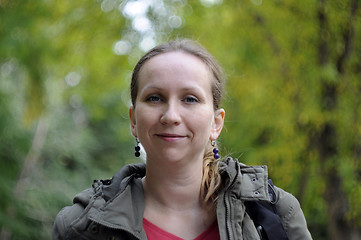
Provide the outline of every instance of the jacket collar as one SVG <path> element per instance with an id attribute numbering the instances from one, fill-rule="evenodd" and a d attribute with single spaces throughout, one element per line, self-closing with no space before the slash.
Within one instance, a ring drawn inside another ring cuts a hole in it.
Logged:
<path id="1" fill-rule="evenodd" d="M 230 156 L 221 160 L 220 165 L 220 171 L 223 176 L 225 176 L 226 187 L 236 180 L 235 185 L 239 185 L 237 193 L 241 200 L 250 201 L 256 200 L 269 201 L 268 186 L 268 170 L 266 165 L 258 166 L 248 166 L 240 162 L 236 159 L 232 159 Z M 146 171 L 146 164 L 142 163 L 137 164 L 131 164 L 124 167 L 114 175 L 109 184 L 103 184 L 102 189 L 102 193 L 104 201 L 108 201 L 116 196 L 118 192 L 124 190 L 128 184 L 128 180 L 132 178 L 144 178 Z"/>
<path id="2" fill-rule="evenodd" d="M 230 157 L 223 159 L 220 166 L 220 170 L 225 182 L 225 189 L 229 189 L 238 198 L 244 201 L 254 201 L 258 200 L 265 201 L 269 201 L 268 186 L 268 173 L 267 166 L 248 166 L 240 162 L 236 159 L 233 159 Z"/>

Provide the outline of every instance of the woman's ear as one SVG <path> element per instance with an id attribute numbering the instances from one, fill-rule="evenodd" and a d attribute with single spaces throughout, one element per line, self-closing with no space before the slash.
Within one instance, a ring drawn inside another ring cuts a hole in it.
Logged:
<path id="1" fill-rule="evenodd" d="M 216 110 L 215 113 L 214 117 L 214 121 L 212 125 L 211 134 L 210 139 L 212 140 L 216 140 L 219 136 L 223 128 L 225 115 L 225 110 L 221 108 L 221 109 Z"/>
<path id="2" fill-rule="evenodd" d="M 135 114 L 134 107 L 130 107 L 129 110 L 129 115 L 131 126 L 131 131 L 134 137 L 137 137 L 136 130 L 136 119 Z"/>

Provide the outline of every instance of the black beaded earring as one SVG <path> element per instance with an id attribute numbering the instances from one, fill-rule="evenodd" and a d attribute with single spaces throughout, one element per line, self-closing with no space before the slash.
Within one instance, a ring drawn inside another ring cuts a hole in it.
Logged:
<path id="1" fill-rule="evenodd" d="M 140 148 L 139 143 L 140 143 L 138 138 L 136 138 L 136 143 L 137 143 L 135 147 L 135 157 L 139 157 L 140 155 Z"/>
<path id="2" fill-rule="evenodd" d="M 213 147 L 214 159 L 218 159 L 220 157 L 218 153 L 219 153 L 219 151 L 217 147 L 215 147 L 215 141 L 213 140 L 212 139 L 211 144 Z"/>

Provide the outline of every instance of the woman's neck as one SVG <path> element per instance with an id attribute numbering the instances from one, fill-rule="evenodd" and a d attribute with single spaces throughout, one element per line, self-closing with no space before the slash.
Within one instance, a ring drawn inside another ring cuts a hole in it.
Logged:
<path id="1" fill-rule="evenodd" d="M 198 160 L 198 164 L 187 164 L 184 166 L 173 162 L 170 167 L 162 164 L 151 164 L 154 162 L 148 161 L 152 163 L 147 164 L 146 177 L 143 178 L 143 183 L 145 194 L 145 208 L 144 217 L 151 222 L 161 228 L 171 233 L 184 239 L 194 239 L 216 220 L 216 215 L 214 209 L 211 210 L 203 206 L 200 195 L 200 191 L 202 176 L 202 162 Z"/>
<path id="2" fill-rule="evenodd" d="M 189 162 L 186 164 L 176 162 L 165 164 L 161 164 L 151 161 L 147 161 L 146 177 L 142 179 L 145 192 L 146 202 L 147 204 L 151 204 L 152 207 L 162 208 L 164 210 L 178 210 L 182 211 L 193 208 L 199 208 L 201 204 L 200 191 L 202 176 L 202 162 L 198 160 L 199 161 Z"/>

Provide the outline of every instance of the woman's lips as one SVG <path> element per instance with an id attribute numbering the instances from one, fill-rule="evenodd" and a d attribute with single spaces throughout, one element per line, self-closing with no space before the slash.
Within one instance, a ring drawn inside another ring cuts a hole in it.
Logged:
<path id="1" fill-rule="evenodd" d="M 185 136 L 177 134 L 161 133 L 162 134 L 157 134 L 155 135 L 166 141 L 171 142 L 177 141 L 184 138 Z"/>

